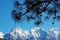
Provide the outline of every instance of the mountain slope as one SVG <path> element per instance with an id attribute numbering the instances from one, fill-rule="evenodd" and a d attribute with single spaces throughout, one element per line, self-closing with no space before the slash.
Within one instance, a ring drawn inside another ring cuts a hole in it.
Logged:
<path id="1" fill-rule="evenodd" d="M 50 34 L 50 39 L 53 40 L 60 40 L 60 29 L 56 28 L 51 28 L 49 32 Z"/>
<path id="2" fill-rule="evenodd" d="M 48 40 L 47 36 L 48 36 L 50 35 L 46 32 L 48 31 L 45 31 L 42 29 L 38 27 L 34 27 L 36 28 L 32 28 L 29 32 L 28 30 L 23 30 L 20 28 L 15 28 L 10 32 L 4 35 L 4 37 L 6 40 Z M 6 39 L 6 38 L 7 38 L 8 39 Z"/>
<path id="3" fill-rule="evenodd" d="M 4 35 L 1 31 L 0 34 L 0 40 L 3 40 L 4 39 L 3 36 Z"/>
<path id="4" fill-rule="evenodd" d="M 3 34 L 4 35 L 1 31 L 0 33 L 0 38 L 3 38 Z"/>
<path id="5" fill-rule="evenodd" d="M 7 33 L 3 36 L 5 40 L 60 40 L 60 29 L 54 28 L 49 29 L 51 30 L 45 31 L 44 29 L 37 27 L 35 27 L 30 30 L 24 30 L 20 28 L 16 27 L 18 28 L 13 28 L 13 30 Z"/>

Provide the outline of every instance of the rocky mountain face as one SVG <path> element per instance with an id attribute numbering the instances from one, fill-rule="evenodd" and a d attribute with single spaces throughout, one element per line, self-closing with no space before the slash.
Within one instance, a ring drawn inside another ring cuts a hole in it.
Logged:
<path id="1" fill-rule="evenodd" d="M 24 30 L 20 28 L 16 27 L 18 28 L 13 28 L 12 31 L 9 32 L 4 34 L 4 35 L 1 36 L 6 40 L 60 40 L 60 29 L 55 28 L 51 28 L 51 29 L 47 31 L 41 28 L 37 27 L 35 27 L 30 30 Z"/>

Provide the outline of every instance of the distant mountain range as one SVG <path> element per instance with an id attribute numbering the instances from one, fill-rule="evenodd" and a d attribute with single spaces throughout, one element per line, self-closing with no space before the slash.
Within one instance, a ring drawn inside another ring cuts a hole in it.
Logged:
<path id="1" fill-rule="evenodd" d="M 52 28 L 47 31 L 41 28 L 37 27 L 35 27 L 30 30 L 24 30 L 18 27 L 15 28 L 13 28 L 10 32 L 3 34 L 4 33 L 0 32 L 0 38 L 4 39 L 5 40 L 60 40 L 60 29 L 56 28 Z"/>

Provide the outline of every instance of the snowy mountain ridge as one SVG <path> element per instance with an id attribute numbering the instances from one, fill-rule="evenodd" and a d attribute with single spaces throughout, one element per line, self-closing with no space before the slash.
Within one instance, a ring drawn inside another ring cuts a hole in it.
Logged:
<path id="1" fill-rule="evenodd" d="M 3 38 L 3 34 L 4 35 L 1 31 L 0 33 L 0 38 Z"/>
<path id="2" fill-rule="evenodd" d="M 60 40 L 60 29 L 56 28 L 51 28 L 51 29 L 47 31 L 41 28 L 37 27 L 35 27 L 30 30 L 24 30 L 18 27 L 16 28 L 15 28 L 10 32 L 7 33 L 3 35 L 3 38 L 6 40 Z"/>

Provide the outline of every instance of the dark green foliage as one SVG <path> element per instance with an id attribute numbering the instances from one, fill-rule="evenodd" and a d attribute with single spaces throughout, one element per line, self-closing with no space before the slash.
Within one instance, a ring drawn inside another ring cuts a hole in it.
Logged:
<path id="1" fill-rule="evenodd" d="M 15 10 L 13 10 L 12 14 L 12 18 L 17 22 L 18 22 L 22 19 L 24 19 L 21 17 L 26 17 L 28 21 L 30 21 L 30 19 L 34 20 L 36 25 L 38 25 L 42 23 L 41 16 L 42 18 L 42 12 L 44 12 L 45 13 L 46 11 L 49 16 L 46 16 L 45 19 L 45 20 L 50 18 L 48 17 L 52 15 L 54 15 L 53 19 L 57 19 L 55 18 L 60 19 L 60 16 L 56 16 L 57 12 L 57 9 L 59 9 L 58 5 L 59 7 L 60 5 L 60 3 L 58 3 L 58 0 L 25 0 L 23 4 L 22 5 L 20 1 L 16 1 L 15 4 Z M 49 7 L 49 6 L 53 5 L 53 7 Z M 53 22 L 52 24 L 54 24 Z M 52 5 L 50 5 L 50 4 L 51 4 Z M 24 10 L 26 11 L 23 11 Z M 39 21 L 38 22 L 38 20 L 39 20 Z"/>

